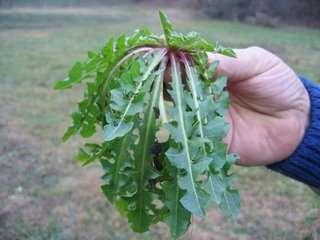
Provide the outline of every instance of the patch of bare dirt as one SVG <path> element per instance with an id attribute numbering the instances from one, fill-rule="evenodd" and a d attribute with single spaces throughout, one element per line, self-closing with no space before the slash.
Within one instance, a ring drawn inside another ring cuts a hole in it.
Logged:
<path id="1" fill-rule="evenodd" d="M 45 181 L 51 176 L 55 176 L 57 172 L 57 168 L 48 169 L 48 165 L 43 161 L 42 150 L 44 143 L 30 135 L 27 134 L 21 129 L 13 123 L 6 123 L 2 122 L 0 125 L 0 180 L 0 239 L 16 239 L 15 227 L 15 223 L 21 221 L 27 221 L 28 224 L 35 225 L 40 228 L 46 226 L 48 222 L 47 219 L 52 206 L 61 204 L 61 201 L 58 201 L 54 198 L 39 197 L 37 194 L 41 194 L 41 190 L 51 185 Z"/>
<path id="2" fill-rule="evenodd" d="M 96 166 L 81 168 L 72 162 L 70 150 L 62 145 L 57 148 L 44 140 L 36 138 L 26 132 L 17 123 L 1 121 L 0 126 L 0 239 L 19 239 L 17 221 L 26 221 L 39 229 L 47 229 L 51 218 L 56 220 L 69 235 L 64 235 L 76 239 L 126 239 L 135 240 L 142 239 L 139 235 L 132 233 L 127 223 L 106 200 L 100 190 L 100 170 Z M 242 191 L 242 207 L 239 219 L 233 222 L 222 216 L 216 208 L 211 209 L 205 219 L 193 218 L 189 231 L 183 239 L 188 240 L 203 240 L 274 239 L 315 239 L 320 233 L 320 212 L 316 207 L 311 209 L 302 202 L 284 195 L 278 195 L 271 192 L 264 196 L 257 189 Z M 167 227 L 163 224 L 159 224 L 151 228 L 150 236 L 154 239 L 164 240 L 169 239 Z"/>

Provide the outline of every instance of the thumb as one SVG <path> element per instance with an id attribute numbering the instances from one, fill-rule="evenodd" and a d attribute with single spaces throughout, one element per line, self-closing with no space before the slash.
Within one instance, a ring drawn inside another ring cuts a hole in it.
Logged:
<path id="1" fill-rule="evenodd" d="M 271 53 L 261 48 L 257 47 L 251 47 L 243 49 L 234 49 L 236 56 L 235 58 L 226 56 L 220 54 L 214 53 L 207 53 L 209 63 L 216 61 L 220 62 L 217 69 L 219 74 L 226 75 L 231 82 L 236 82 L 248 79 L 253 77 L 259 74 L 264 72 L 269 66 L 273 66 L 275 61 L 278 59 Z"/>

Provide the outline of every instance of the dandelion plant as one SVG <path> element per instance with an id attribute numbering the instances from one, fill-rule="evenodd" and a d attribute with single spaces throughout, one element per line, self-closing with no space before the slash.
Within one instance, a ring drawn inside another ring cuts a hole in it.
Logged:
<path id="1" fill-rule="evenodd" d="M 213 52 L 234 57 L 232 49 L 210 43 L 195 32 L 184 34 L 174 31 L 166 16 L 160 12 L 160 20 L 164 35 L 158 36 L 144 28 L 137 30 L 130 36 L 123 34 L 116 38 L 111 38 L 99 52 L 88 52 L 88 60 L 84 62 L 77 62 L 70 71 L 67 78 L 56 83 L 55 89 L 68 89 L 79 83 L 86 83 L 84 98 L 78 104 L 78 110 L 71 115 L 72 123 L 63 136 L 64 141 L 78 133 L 85 139 L 98 135 L 101 141 L 92 143 L 86 143 L 75 157 L 85 165 L 97 160 L 101 163 L 104 172 L 102 190 L 105 196 L 127 220 L 133 231 L 141 233 L 149 230 L 150 225 L 165 221 L 170 229 L 172 238 L 176 239 L 184 234 L 191 222 L 192 215 L 203 217 L 210 203 L 217 205 L 227 216 L 235 217 L 238 213 L 240 205 L 239 194 L 232 186 L 230 168 L 237 158 L 236 154 L 229 154 L 223 139 L 229 130 L 224 118 L 228 105 L 228 94 L 225 87 L 227 79 L 217 74 L 218 62 L 208 63 L 207 52 Z"/>

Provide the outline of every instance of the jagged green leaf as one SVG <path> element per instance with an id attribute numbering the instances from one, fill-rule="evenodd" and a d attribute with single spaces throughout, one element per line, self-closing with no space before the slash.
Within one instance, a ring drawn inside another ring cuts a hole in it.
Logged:
<path id="1" fill-rule="evenodd" d="M 178 184 L 176 176 L 172 182 L 166 182 L 163 186 L 164 190 L 166 199 L 165 206 L 169 209 L 169 213 L 165 219 L 165 221 L 170 228 L 171 235 L 173 239 L 177 239 L 185 233 L 187 229 L 190 224 L 191 218 L 191 213 L 183 207 L 180 201 L 183 195 L 184 191 L 180 189 Z M 172 169 L 173 175 L 177 176 L 178 174 L 176 169 Z"/>
<path id="2" fill-rule="evenodd" d="M 223 192 L 220 205 L 219 206 L 222 211 L 228 216 L 235 218 L 239 215 L 240 205 L 240 199 L 239 192 L 236 190 L 227 189 L 227 190 Z"/>
<path id="3" fill-rule="evenodd" d="M 181 137 L 175 139 L 175 142 L 182 146 L 179 148 L 173 145 L 176 149 L 176 155 L 174 156 L 171 154 L 167 155 L 170 162 L 177 167 L 186 172 L 186 174 L 178 177 L 178 181 L 180 188 L 186 191 L 180 201 L 185 208 L 192 213 L 199 216 L 203 216 L 207 204 L 208 196 L 206 192 L 202 190 L 200 186 L 196 181 L 197 176 L 194 176 L 192 169 L 194 160 L 191 156 L 193 155 L 192 150 L 188 136 L 190 136 L 190 130 L 187 126 L 190 124 L 190 120 L 188 121 L 190 115 L 187 111 L 187 106 L 184 99 L 184 92 L 182 83 L 181 78 L 181 73 L 180 68 L 176 61 L 175 56 L 171 54 L 170 57 L 171 65 L 172 89 L 171 94 L 174 103 L 174 107 L 176 114 L 171 116 L 173 119 L 174 124 L 176 124 L 178 130 L 181 134 Z M 173 129 L 173 125 L 171 128 L 168 128 L 169 131 Z M 184 163 L 177 164 L 180 160 Z"/>
<path id="4" fill-rule="evenodd" d="M 105 175 L 101 178 L 105 181 L 105 184 L 101 187 L 104 193 L 107 197 L 110 202 L 114 202 L 119 195 L 121 196 L 120 192 L 124 192 L 128 190 L 130 178 L 126 174 L 126 170 L 130 167 L 132 163 L 132 159 L 129 154 L 129 150 L 131 149 L 130 142 L 130 136 L 125 136 L 125 137 L 117 139 L 110 143 L 108 147 L 112 152 L 109 156 L 105 156 L 106 158 L 101 160 L 101 163 L 105 171 Z"/>
<path id="5" fill-rule="evenodd" d="M 166 44 L 168 44 L 170 46 L 172 31 L 173 33 L 173 29 L 172 25 L 165 14 L 164 14 L 160 11 L 159 10 L 160 21 L 166 42 Z"/>
<path id="6" fill-rule="evenodd" d="M 197 87 L 198 77 L 199 75 L 194 67 L 189 64 L 184 54 L 182 58 L 185 68 L 189 85 L 193 98 L 193 105 L 197 114 L 197 126 L 199 135 L 203 139 L 211 139 L 213 142 L 213 146 L 211 150 L 207 148 L 205 142 L 202 143 L 202 154 L 212 160 L 206 165 L 207 169 L 207 181 L 205 184 L 205 189 L 210 195 L 212 201 L 218 204 L 225 214 L 233 217 L 237 216 L 240 206 L 238 192 L 229 190 L 230 186 L 230 181 L 226 175 L 226 171 L 222 168 L 230 166 L 228 158 L 232 158 L 231 162 L 237 158 L 227 154 L 226 144 L 220 143 L 214 143 L 222 140 L 227 133 L 228 127 L 223 117 L 218 115 L 228 107 L 227 103 L 214 111 L 209 110 L 215 105 L 219 105 L 219 97 L 223 96 L 223 92 L 226 85 L 226 77 L 219 77 L 213 84 L 209 85 L 207 91 Z M 217 66 L 215 65 L 207 70 L 210 76 Z M 210 104 L 206 105 L 208 98 Z"/>
<path id="7" fill-rule="evenodd" d="M 156 129 L 156 119 L 154 111 L 154 108 L 159 100 L 160 92 L 160 87 L 162 83 L 166 64 L 166 58 L 164 58 L 160 66 L 160 70 L 155 80 L 149 78 L 149 80 L 153 81 L 153 88 L 150 95 L 145 108 L 143 119 L 139 128 L 139 141 L 136 146 L 134 153 L 137 188 L 137 192 L 134 198 L 135 210 L 128 212 L 128 218 L 132 228 L 138 232 L 142 232 L 147 231 L 154 218 L 154 214 L 149 213 L 152 196 L 152 194 L 146 187 L 149 180 L 153 178 L 153 173 L 151 170 L 151 164 L 153 160 L 153 156 L 149 153 L 155 139 Z"/>
<path id="8" fill-rule="evenodd" d="M 120 117 L 116 123 L 112 122 L 107 123 L 107 124 L 104 128 L 104 137 L 105 141 L 110 141 L 118 137 L 120 137 L 127 133 L 131 130 L 133 126 L 133 122 L 126 122 L 126 120 L 125 120 L 129 113 L 132 107 L 136 105 L 132 104 L 139 93 L 145 81 L 150 75 L 152 72 L 158 65 L 162 59 L 166 52 L 165 50 L 159 50 L 161 51 L 156 52 L 152 60 L 143 74 L 135 89 L 133 94 L 132 95 L 129 99 L 127 104 Z"/>

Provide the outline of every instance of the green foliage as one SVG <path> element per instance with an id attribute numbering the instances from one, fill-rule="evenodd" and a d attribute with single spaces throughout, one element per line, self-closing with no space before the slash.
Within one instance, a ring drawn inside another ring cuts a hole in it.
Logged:
<path id="1" fill-rule="evenodd" d="M 146 29 L 137 30 L 132 36 L 120 35 L 117 39 L 112 37 L 99 52 L 89 52 L 87 61 L 83 63 L 77 62 L 70 71 L 67 78 L 56 83 L 55 89 L 68 89 L 85 80 L 86 86 L 84 97 L 78 104 L 78 111 L 72 114 L 72 124 L 63 136 L 64 141 L 78 133 L 84 138 L 93 137 L 100 126 L 103 138 L 100 143 L 87 143 L 79 152 L 76 157 L 83 165 L 99 160 L 104 170 L 102 191 L 108 199 L 128 221 L 132 229 L 137 232 L 146 232 L 151 225 L 164 220 L 168 225 L 173 238 L 178 238 L 185 233 L 190 223 L 191 215 L 204 216 L 210 203 L 217 204 L 226 215 L 236 217 L 240 209 L 239 193 L 232 188 L 230 169 L 237 157 L 233 154 L 228 154 L 226 145 L 222 141 L 228 131 L 228 127 L 224 120 L 224 115 L 228 107 L 228 95 L 225 89 L 227 78 L 216 75 L 217 61 L 208 66 L 206 51 L 212 51 L 229 56 L 235 56 L 231 49 L 210 43 L 195 33 L 182 34 L 175 31 L 165 15 L 160 12 L 160 18 L 165 37 L 156 36 Z M 164 81 L 165 71 L 170 64 L 171 79 L 168 83 Z"/>

